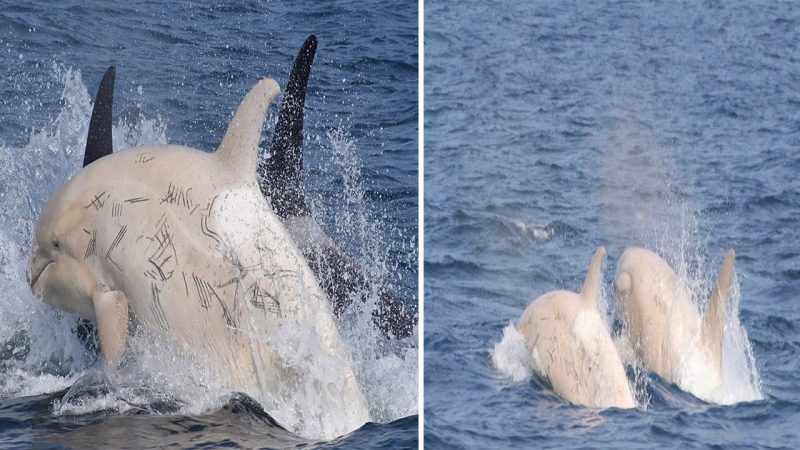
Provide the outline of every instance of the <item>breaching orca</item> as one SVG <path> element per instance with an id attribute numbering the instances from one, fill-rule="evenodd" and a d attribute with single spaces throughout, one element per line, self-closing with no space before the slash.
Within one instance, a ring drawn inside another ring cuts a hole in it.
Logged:
<path id="1" fill-rule="evenodd" d="M 184 358 L 205 368 L 210 385 L 219 384 L 257 399 L 274 418 L 293 432 L 312 438 L 332 438 L 349 432 L 371 419 L 356 376 L 352 358 L 335 322 L 332 309 L 302 253 L 261 192 L 257 181 L 258 147 L 266 111 L 280 90 L 276 81 L 264 78 L 251 89 L 236 111 L 216 152 L 211 153 L 176 145 L 155 145 L 128 149 L 105 156 L 85 166 L 54 192 L 37 219 L 28 275 L 34 293 L 54 307 L 95 322 L 104 365 L 111 370 L 125 358 L 130 327 L 166 346 L 164 357 Z"/>
<path id="2" fill-rule="evenodd" d="M 303 128 L 306 92 L 311 68 L 317 48 L 317 38 L 312 34 L 305 41 L 294 62 L 267 157 L 259 169 L 264 173 L 260 178 L 260 188 L 278 216 L 284 223 L 312 269 L 322 288 L 333 305 L 334 313 L 338 316 L 356 299 L 366 300 L 371 293 L 371 282 L 363 266 L 352 259 L 333 241 L 312 216 L 305 194 L 303 170 Z M 99 87 L 92 115 L 84 160 L 84 166 L 112 152 L 111 129 L 111 117 L 115 71 L 113 66 L 107 70 Z M 398 338 L 409 337 L 412 333 L 417 321 L 416 304 L 407 302 L 396 296 L 384 286 L 378 286 L 378 305 L 373 314 L 373 321 L 386 335 Z"/>

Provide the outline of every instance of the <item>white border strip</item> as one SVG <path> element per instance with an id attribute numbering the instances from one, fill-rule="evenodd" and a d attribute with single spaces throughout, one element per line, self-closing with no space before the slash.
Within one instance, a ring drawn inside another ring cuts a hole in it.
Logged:
<path id="1" fill-rule="evenodd" d="M 425 422 L 424 405 L 424 334 L 425 312 L 424 303 L 424 210 L 424 4 L 423 0 L 418 0 L 418 244 L 419 248 L 418 255 L 418 381 L 418 431 L 419 441 L 418 446 L 420 450 L 424 448 L 424 426 Z"/>

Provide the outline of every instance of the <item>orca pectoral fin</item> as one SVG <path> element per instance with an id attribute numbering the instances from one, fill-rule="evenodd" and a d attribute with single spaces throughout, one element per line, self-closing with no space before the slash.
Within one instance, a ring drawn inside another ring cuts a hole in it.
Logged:
<path id="1" fill-rule="evenodd" d="M 97 290 L 91 295 L 98 327 L 98 336 L 103 357 L 106 364 L 114 364 L 118 362 L 123 352 L 127 338 L 128 326 L 128 299 L 122 291 L 101 292 Z"/>
<path id="2" fill-rule="evenodd" d="M 596 308 L 598 293 L 602 277 L 601 268 L 606 252 L 605 248 L 601 246 L 602 247 L 598 247 L 591 260 L 580 294 L 581 298 L 585 301 L 591 304 L 591 306 Z"/>
<path id="3" fill-rule="evenodd" d="M 95 161 L 113 152 L 112 139 L 112 112 L 113 96 L 115 77 L 115 68 L 112 64 L 106 71 L 103 77 L 97 92 L 90 121 L 89 128 L 84 156 L 83 168 Z"/>
<path id="4" fill-rule="evenodd" d="M 288 81 L 286 90 L 274 131 L 268 158 L 265 162 L 265 172 L 260 183 L 261 191 L 269 200 L 278 216 L 282 218 L 301 215 L 306 215 L 310 213 L 305 197 L 304 187 L 302 149 L 303 143 L 304 103 L 311 67 L 316 53 L 317 39 L 312 34 L 306 40 L 297 55 Z"/>
<path id="5" fill-rule="evenodd" d="M 721 371 L 722 363 L 722 353 L 724 334 L 725 311 L 730 289 L 733 279 L 733 274 L 735 262 L 735 253 L 733 249 L 729 249 L 723 262 L 708 306 L 702 320 L 702 337 L 705 347 Z"/>

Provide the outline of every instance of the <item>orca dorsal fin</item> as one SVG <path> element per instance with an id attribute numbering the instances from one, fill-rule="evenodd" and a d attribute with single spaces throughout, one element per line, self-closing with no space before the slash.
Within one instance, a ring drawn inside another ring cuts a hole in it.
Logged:
<path id="1" fill-rule="evenodd" d="M 580 293 L 581 298 L 592 306 L 596 308 L 598 293 L 602 276 L 601 271 L 602 265 L 606 252 L 605 248 L 601 246 L 602 247 L 598 247 L 592 258 Z"/>
<path id="2" fill-rule="evenodd" d="M 265 163 L 265 173 L 260 184 L 263 195 L 268 198 L 278 216 L 284 218 L 311 214 L 305 198 L 303 172 L 303 156 L 302 151 L 303 141 L 304 102 L 309 77 L 317 46 L 317 38 L 312 34 L 305 41 L 296 57 L 287 83 L 287 87 L 274 131 L 269 156 Z"/>
<path id="3" fill-rule="evenodd" d="M 259 81 L 247 94 L 240 104 L 231 120 L 221 143 L 215 154 L 223 166 L 232 171 L 252 174 L 256 172 L 258 160 L 258 148 L 267 110 L 274 98 L 279 94 L 280 90 L 278 83 L 274 79 L 267 78 Z"/>
<path id="4" fill-rule="evenodd" d="M 95 100 L 90 121 L 83 163 L 83 168 L 99 159 L 112 153 L 113 151 L 112 140 L 112 113 L 113 97 L 115 77 L 115 66 L 111 65 L 106 71 L 99 86 Z"/>
<path id="5" fill-rule="evenodd" d="M 722 367 L 722 353 L 724 334 L 725 310 L 729 295 L 730 288 L 732 284 L 735 261 L 735 253 L 733 249 L 729 249 L 721 266 L 720 271 L 707 308 L 703 316 L 701 329 L 703 342 L 706 348 L 714 359 L 714 362 L 720 371 Z"/>

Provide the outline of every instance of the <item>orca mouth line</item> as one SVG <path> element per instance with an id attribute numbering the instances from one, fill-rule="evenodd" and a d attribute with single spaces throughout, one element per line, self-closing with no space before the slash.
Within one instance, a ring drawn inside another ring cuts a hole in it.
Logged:
<path id="1" fill-rule="evenodd" d="M 46 270 L 46 269 L 56 262 L 54 261 L 49 261 L 40 268 L 35 274 L 33 271 L 33 266 L 29 272 L 28 276 L 29 280 L 29 284 L 36 294 L 36 290 L 35 287 L 41 276 Z"/>

